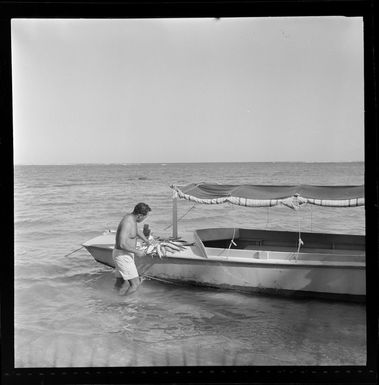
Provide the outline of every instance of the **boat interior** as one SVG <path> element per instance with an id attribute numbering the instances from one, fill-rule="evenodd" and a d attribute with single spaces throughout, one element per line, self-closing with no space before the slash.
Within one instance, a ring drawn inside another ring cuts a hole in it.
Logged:
<path id="1" fill-rule="evenodd" d="M 209 228 L 207 229 L 200 229 L 195 231 L 195 240 L 197 240 L 197 244 L 201 243 L 200 247 L 220 249 L 243 250 L 259 250 L 283 252 L 292 252 L 297 251 L 299 242 L 299 233 L 295 232 L 263 230 L 236 228 Z M 325 254 L 329 255 L 342 256 L 352 255 L 358 257 L 358 260 L 363 260 L 365 255 L 365 237 L 361 235 L 333 234 L 321 233 L 311 233 L 305 232 L 300 234 L 301 239 L 303 243 L 300 249 L 301 254 Z"/>

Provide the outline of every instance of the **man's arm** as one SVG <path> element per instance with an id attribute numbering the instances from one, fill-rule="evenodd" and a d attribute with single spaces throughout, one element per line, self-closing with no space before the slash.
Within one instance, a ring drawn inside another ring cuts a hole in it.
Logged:
<path id="1" fill-rule="evenodd" d="M 148 245 L 150 244 L 150 242 L 143 233 L 144 232 L 137 228 L 137 236 L 141 239 Z"/>

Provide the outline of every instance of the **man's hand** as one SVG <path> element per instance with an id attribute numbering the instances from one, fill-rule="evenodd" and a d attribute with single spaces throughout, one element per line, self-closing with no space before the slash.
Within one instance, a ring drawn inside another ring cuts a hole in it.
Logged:
<path id="1" fill-rule="evenodd" d="M 146 254 L 146 249 L 144 250 L 137 250 L 135 254 L 136 256 L 140 257 L 144 257 Z"/>

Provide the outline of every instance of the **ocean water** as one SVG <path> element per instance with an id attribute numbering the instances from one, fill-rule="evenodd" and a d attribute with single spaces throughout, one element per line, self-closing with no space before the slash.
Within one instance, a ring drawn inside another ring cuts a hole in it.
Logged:
<path id="1" fill-rule="evenodd" d="M 86 367 L 196 365 L 366 365 L 366 314 L 364 305 L 330 301 L 282 298 L 145 281 L 137 293 L 130 297 L 120 297 L 115 293 L 113 270 L 98 263 L 83 248 L 68 256 L 85 241 L 109 229 L 115 229 L 123 215 L 141 201 L 148 203 L 153 209 L 146 221 L 155 235 L 171 235 L 172 195 L 169 185 L 196 182 L 218 182 L 222 183 L 347 185 L 362 184 L 364 179 L 364 163 L 201 163 L 195 164 L 130 164 L 43 166 L 15 166 L 15 367 Z M 231 206 L 203 206 L 180 200 L 178 206 L 179 235 L 190 241 L 192 229 L 213 226 L 235 226 L 284 230 L 365 234 L 365 208 L 341 209 L 306 207 L 297 212 L 286 208 L 256 209 Z"/>

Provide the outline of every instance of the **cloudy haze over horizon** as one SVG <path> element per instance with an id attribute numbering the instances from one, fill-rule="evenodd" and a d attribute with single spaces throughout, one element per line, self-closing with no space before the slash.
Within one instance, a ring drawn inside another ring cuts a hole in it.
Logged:
<path id="1" fill-rule="evenodd" d="M 14 146 L 14 164 L 225 162 L 273 162 L 284 161 L 317 162 L 364 161 L 363 20 L 359 17 L 301 17 L 295 18 L 171 19 L 106 19 L 100 20 L 12 19 L 12 59 Z"/>

